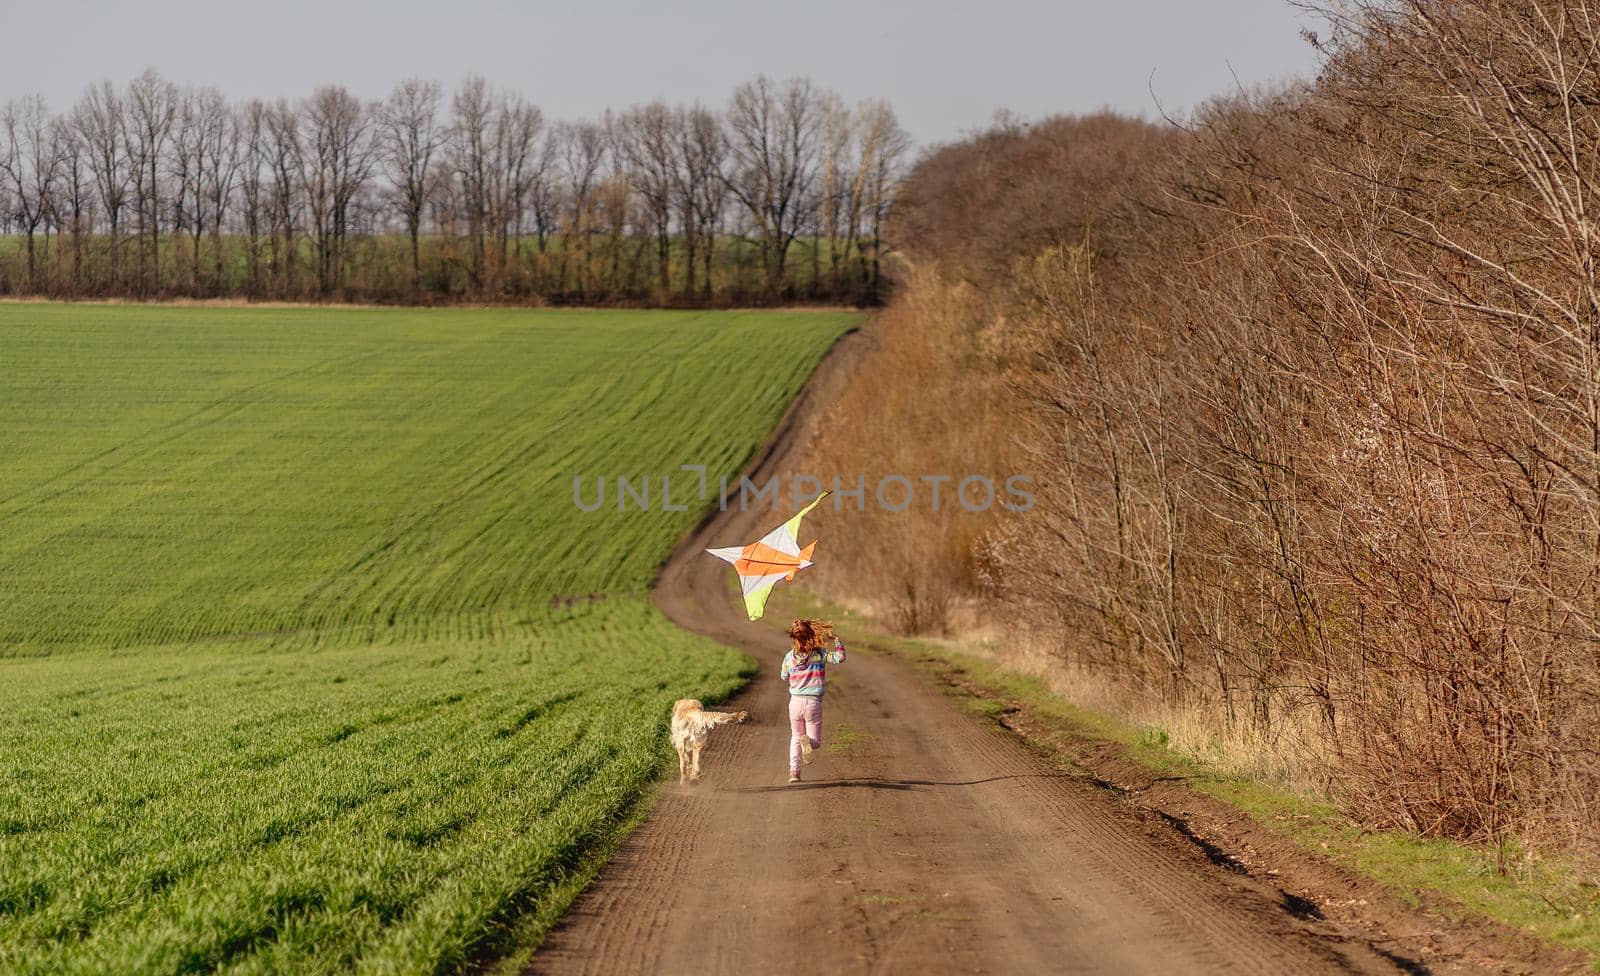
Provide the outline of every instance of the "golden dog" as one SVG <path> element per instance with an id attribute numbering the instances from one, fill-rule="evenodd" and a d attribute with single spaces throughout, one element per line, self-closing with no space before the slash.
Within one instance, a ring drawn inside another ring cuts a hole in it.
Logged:
<path id="1" fill-rule="evenodd" d="M 674 703 L 671 721 L 671 740 L 679 759 L 679 782 L 698 783 L 701 763 L 701 753 L 707 742 L 710 730 L 719 725 L 730 722 L 744 722 L 748 717 L 748 712 L 715 712 L 705 710 L 700 700 L 684 699 Z"/>

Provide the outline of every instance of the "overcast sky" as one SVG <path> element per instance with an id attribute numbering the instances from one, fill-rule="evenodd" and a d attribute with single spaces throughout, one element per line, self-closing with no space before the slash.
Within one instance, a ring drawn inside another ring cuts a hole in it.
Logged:
<path id="1" fill-rule="evenodd" d="M 887 96 L 914 137 L 927 144 L 983 125 L 1002 107 L 1028 117 L 1109 107 L 1149 116 L 1161 105 L 1178 112 L 1221 90 L 1311 73 L 1316 59 L 1298 33 L 1308 20 L 1282 0 L 814 0 L 778 3 L 761 0 L 265 0 L 48 0 L 10 4 L 1 23 L 0 99 L 37 91 L 62 109 L 98 78 L 124 81 L 150 65 L 175 81 L 215 85 L 231 96 L 296 96 L 323 82 L 339 81 L 364 97 L 381 97 L 397 79 L 414 74 L 452 83 L 471 72 L 527 95 L 553 118 L 578 117 L 657 98 L 722 105 L 733 85 L 761 71 L 778 78 L 806 73 L 850 99 Z"/>

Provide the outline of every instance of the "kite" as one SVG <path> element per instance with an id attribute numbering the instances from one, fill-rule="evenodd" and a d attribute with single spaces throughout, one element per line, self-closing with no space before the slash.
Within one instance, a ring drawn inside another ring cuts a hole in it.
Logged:
<path id="1" fill-rule="evenodd" d="M 792 581 L 799 570 L 813 565 L 811 558 L 815 544 L 815 540 L 803 549 L 798 546 L 797 537 L 801 519 L 832 492 L 824 491 L 788 520 L 755 542 L 740 547 L 708 548 L 707 552 L 732 564 L 739 575 L 741 588 L 749 620 L 760 619 L 772 588 L 779 580 Z"/>

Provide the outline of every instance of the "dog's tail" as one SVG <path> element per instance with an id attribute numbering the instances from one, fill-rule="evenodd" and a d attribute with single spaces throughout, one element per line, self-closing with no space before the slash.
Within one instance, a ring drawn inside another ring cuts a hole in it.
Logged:
<path id="1" fill-rule="evenodd" d="M 732 713 L 707 711 L 703 710 L 686 717 L 688 721 L 693 727 L 695 732 L 702 733 L 718 725 L 734 722 L 744 722 L 748 717 L 748 712 L 742 711 Z"/>

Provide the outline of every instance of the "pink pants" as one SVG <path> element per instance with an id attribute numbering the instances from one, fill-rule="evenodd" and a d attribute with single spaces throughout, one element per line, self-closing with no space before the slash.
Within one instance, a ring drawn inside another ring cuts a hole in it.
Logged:
<path id="1" fill-rule="evenodd" d="M 802 738 L 808 738 L 813 749 L 820 748 L 821 742 L 822 700 L 804 696 L 791 696 L 789 702 L 789 715 L 792 732 L 790 747 L 790 775 L 798 775 L 802 765 Z"/>

